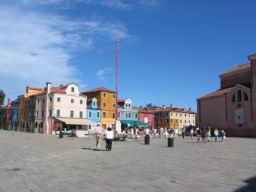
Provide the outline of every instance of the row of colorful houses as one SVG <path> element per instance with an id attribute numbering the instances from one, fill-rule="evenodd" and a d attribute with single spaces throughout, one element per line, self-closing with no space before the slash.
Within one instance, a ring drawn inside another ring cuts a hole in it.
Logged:
<path id="1" fill-rule="evenodd" d="M 0 107 L 0 128 L 8 130 L 51 134 L 61 130 L 86 130 L 91 134 L 99 123 L 105 130 L 108 127 L 116 128 L 117 121 L 121 123 L 121 128 L 123 129 L 131 127 L 149 127 L 153 129 L 155 128 L 166 127 L 179 129 L 190 125 L 195 126 L 196 122 L 196 114 L 189 109 L 185 109 L 169 107 L 161 107 L 152 109 L 139 107 L 134 106 L 131 99 L 117 99 L 115 91 L 102 87 L 90 90 L 81 93 L 79 87 L 76 83 L 70 83 L 66 85 L 61 85 L 57 87 L 53 87 L 51 83 L 47 82 L 44 88 L 27 87 L 25 94 L 19 96 L 16 100 L 12 101 L 8 100 L 8 105 Z M 118 114 L 116 114 L 116 105 L 118 108 Z"/>

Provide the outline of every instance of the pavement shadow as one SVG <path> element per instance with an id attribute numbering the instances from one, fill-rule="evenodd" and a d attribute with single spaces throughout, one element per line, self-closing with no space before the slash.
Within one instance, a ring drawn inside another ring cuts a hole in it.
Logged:
<path id="1" fill-rule="evenodd" d="M 236 190 L 233 192 L 255 192 L 256 190 L 256 176 L 253 177 L 248 179 L 243 182 L 247 183 L 247 185 Z"/>
<path id="2" fill-rule="evenodd" d="M 81 148 L 82 150 L 95 151 L 105 151 L 107 150 L 93 148 Z"/>

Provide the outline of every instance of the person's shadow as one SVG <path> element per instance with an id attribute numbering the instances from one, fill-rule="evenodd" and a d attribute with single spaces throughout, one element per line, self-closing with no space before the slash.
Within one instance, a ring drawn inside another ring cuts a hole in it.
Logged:
<path id="1" fill-rule="evenodd" d="M 106 151 L 106 150 L 94 148 L 87 148 L 83 147 L 85 148 L 81 148 L 82 150 L 95 151 Z"/>
<path id="2" fill-rule="evenodd" d="M 248 179 L 244 181 L 247 185 L 244 186 L 234 191 L 235 192 L 255 192 L 256 190 L 256 176 L 253 177 Z"/>

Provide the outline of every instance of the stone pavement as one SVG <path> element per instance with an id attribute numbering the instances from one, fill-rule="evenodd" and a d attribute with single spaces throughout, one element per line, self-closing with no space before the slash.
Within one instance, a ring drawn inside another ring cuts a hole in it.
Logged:
<path id="1" fill-rule="evenodd" d="M 95 143 L 94 138 L 65 138 L 61 140 L 54 136 L 26 133 L 14 133 L 0 130 L 0 192 L 81 192 L 85 191 L 92 192 L 128 192 L 132 191 L 159 192 L 243 192 L 256 191 L 255 185 L 256 175 L 256 139 L 233 138 L 229 138 L 223 143 L 213 143 L 202 144 L 192 143 L 189 137 L 184 140 L 178 137 L 175 141 L 175 148 L 170 148 L 166 147 L 167 144 L 166 139 L 153 138 L 149 146 L 143 145 L 142 142 L 117 142 L 113 143 L 113 151 L 109 152 L 91 150 Z M 250 178 L 249 185 L 245 182 Z"/>

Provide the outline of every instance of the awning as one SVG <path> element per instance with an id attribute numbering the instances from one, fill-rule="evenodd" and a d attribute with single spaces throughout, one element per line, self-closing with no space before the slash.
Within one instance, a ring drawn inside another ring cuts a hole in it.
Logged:
<path id="1" fill-rule="evenodd" d="M 149 124 L 143 122 L 137 121 L 136 122 L 136 126 L 139 127 L 149 127 Z"/>
<path id="2" fill-rule="evenodd" d="M 66 124 L 69 125 L 92 125 L 97 124 L 97 123 L 93 121 L 88 119 L 78 118 L 55 118 L 56 120 Z"/>
<path id="3" fill-rule="evenodd" d="M 149 124 L 142 122 L 138 121 L 126 120 L 121 120 L 121 122 L 120 120 L 121 124 L 129 126 L 146 127 L 149 127 Z"/>

